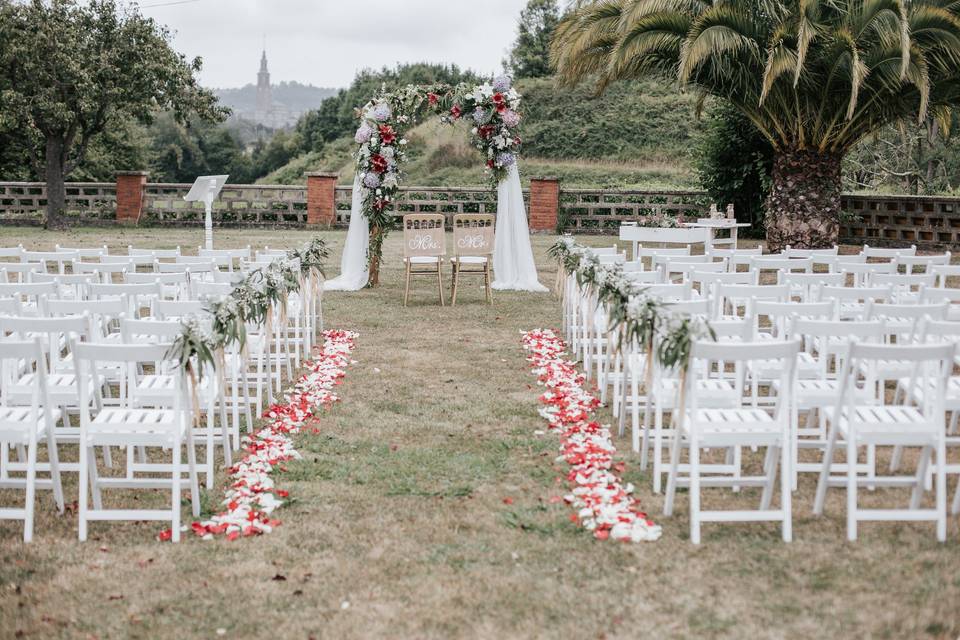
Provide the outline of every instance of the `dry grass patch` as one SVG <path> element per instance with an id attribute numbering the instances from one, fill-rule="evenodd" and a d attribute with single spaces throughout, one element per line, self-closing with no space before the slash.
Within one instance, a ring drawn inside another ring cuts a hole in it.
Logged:
<path id="1" fill-rule="evenodd" d="M 295 500 L 276 513 L 284 524 L 273 534 L 252 540 L 203 542 L 187 535 L 180 545 L 156 543 L 157 523 L 95 523 L 88 544 L 77 543 L 75 515 L 57 516 L 49 493 L 41 493 L 35 543 L 23 546 L 19 524 L 0 523 L 0 637 L 211 637 L 224 628 L 227 637 L 645 637 L 956 637 L 960 630 L 960 532 L 953 518 L 947 544 L 936 544 L 932 525 L 866 524 L 856 545 L 844 542 L 843 492 L 831 491 L 825 518 L 810 517 L 814 479 L 805 475 L 795 499 L 795 543 L 785 545 L 775 524 L 706 525 L 701 547 L 689 545 L 685 495 L 680 495 L 674 518 L 658 518 L 662 500 L 650 494 L 650 478 L 639 472 L 626 439 L 617 439 L 628 472 L 651 515 L 665 527 L 662 541 L 636 546 L 596 541 L 569 521 L 570 509 L 549 499 L 564 492 L 554 435 L 534 436 L 545 425 L 536 413 L 538 392 L 519 346 L 520 330 L 559 324 L 559 305 L 550 294 L 495 293 L 493 306 L 483 304 L 480 288 L 466 288 L 456 308 L 435 306 L 435 289 L 422 282 L 403 309 L 398 234 L 385 244 L 384 286 L 376 290 L 325 296 L 327 325 L 360 331 L 356 360 L 340 390 L 344 400 L 321 418 L 321 433 L 298 438 L 302 456 L 279 481 Z M 39 230 L 0 228 L 0 244 L 145 246 L 198 245 L 202 230 L 79 230 L 55 236 Z M 303 231 L 217 231 L 219 246 L 293 245 L 310 237 Z M 759 500 L 759 492 L 744 490 L 741 496 L 706 490 L 705 503 L 727 505 Z M 543 283 L 552 283 L 556 271 L 543 255 L 552 238 L 534 238 Z M 345 234 L 327 232 L 339 255 Z M 889 502 L 893 495 L 879 490 L 866 499 Z M 76 495 L 76 478 L 68 476 L 68 494 Z M 610 237 L 588 240 L 610 245 Z"/>

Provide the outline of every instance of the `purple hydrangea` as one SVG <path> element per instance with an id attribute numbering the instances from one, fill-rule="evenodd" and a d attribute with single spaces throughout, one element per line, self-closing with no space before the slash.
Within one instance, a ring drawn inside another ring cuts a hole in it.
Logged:
<path id="1" fill-rule="evenodd" d="M 514 154 L 508 152 L 504 152 L 499 154 L 496 159 L 496 164 L 501 167 L 508 167 L 512 165 L 516 162 L 516 158 Z"/>
<path id="2" fill-rule="evenodd" d="M 357 130 L 355 136 L 355 141 L 359 144 L 363 144 L 369 141 L 374 131 L 374 130 L 368 123 L 364 122 Z"/>
<path id="3" fill-rule="evenodd" d="M 488 116 L 486 110 L 478 106 L 474 111 L 472 115 L 474 120 L 478 124 L 483 124 L 487 120 Z"/>
<path id="4" fill-rule="evenodd" d="M 508 91 L 511 87 L 512 83 L 511 77 L 507 75 L 502 75 L 493 79 L 492 85 L 495 91 L 500 92 L 504 92 Z"/>
<path id="5" fill-rule="evenodd" d="M 519 113 L 515 111 L 509 109 L 503 113 L 501 117 L 504 123 L 508 128 L 512 128 L 518 126 L 521 118 Z"/>
<path id="6" fill-rule="evenodd" d="M 380 186 L 380 179 L 374 172 L 368 172 L 364 177 L 363 181 L 364 185 L 369 189 L 375 189 Z"/>
<path id="7" fill-rule="evenodd" d="M 373 111 L 373 117 L 378 121 L 383 122 L 388 120 L 391 116 L 391 110 L 389 105 L 385 103 L 378 103 L 375 107 Z"/>

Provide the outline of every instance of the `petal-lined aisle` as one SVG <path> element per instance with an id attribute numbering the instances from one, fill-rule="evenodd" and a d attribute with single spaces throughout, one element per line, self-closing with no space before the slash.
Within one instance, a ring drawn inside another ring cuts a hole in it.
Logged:
<path id="1" fill-rule="evenodd" d="M 246 453 L 242 460 L 231 468 L 223 503 L 226 509 L 205 522 L 193 522 L 192 529 L 198 535 L 211 540 L 216 534 L 224 534 L 228 539 L 270 532 L 281 521 L 271 518 L 272 512 L 282 505 L 287 492 L 276 488 L 272 475 L 275 470 L 286 470 L 282 465 L 285 461 L 301 458 L 294 446 L 293 437 L 310 423 L 318 419 L 321 410 L 340 399 L 332 390 L 344 376 L 347 365 L 351 363 L 350 354 L 355 346 L 356 333 L 338 330 L 324 331 L 324 342 L 305 365 L 306 370 L 285 397 L 285 403 L 273 405 L 265 414 L 266 425 L 242 439 L 242 448 Z M 165 539 L 170 536 L 169 530 L 161 533 L 160 538 Z"/>
<path id="2" fill-rule="evenodd" d="M 583 389 L 584 376 L 576 370 L 575 364 L 565 359 L 567 345 L 551 330 L 536 330 L 523 333 L 523 347 L 529 354 L 527 358 L 540 384 L 548 388 L 540 397 L 543 406 L 539 413 L 548 421 L 550 430 L 559 432 L 561 436 L 561 454 L 558 459 L 571 466 L 566 478 L 573 488 L 564 500 L 578 511 L 572 518 L 577 520 L 597 538 L 637 542 L 657 540 L 661 534 L 661 527 L 653 523 L 641 509 L 639 500 L 633 496 L 633 485 L 623 484 L 616 472 L 622 472 L 622 463 L 614 463 L 615 448 L 608 428 L 591 419 L 592 414 L 599 404 L 598 399 Z"/>

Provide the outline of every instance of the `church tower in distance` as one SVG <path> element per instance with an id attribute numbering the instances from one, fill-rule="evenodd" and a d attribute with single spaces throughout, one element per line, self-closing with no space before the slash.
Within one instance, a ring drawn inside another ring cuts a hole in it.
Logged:
<path id="1" fill-rule="evenodd" d="M 273 103 L 270 79 L 270 74 L 268 70 L 266 53 L 264 48 L 262 55 L 260 65 L 260 69 L 257 76 L 256 110 L 259 121 L 267 120 L 273 108 Z"/>

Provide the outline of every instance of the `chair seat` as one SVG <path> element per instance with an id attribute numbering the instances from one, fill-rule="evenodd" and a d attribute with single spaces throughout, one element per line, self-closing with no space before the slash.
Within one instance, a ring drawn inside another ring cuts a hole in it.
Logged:
<path id="1" fill-rule="evenodd" d="M 437 256 L 414 256 L 403 259 L 411 264 L 436 264 L 441 261 L 441 257 Z"/>
<path id="2" fill-rule="evenodd" d="M 749 361 L 748 368 L 752 375 L 762 380 L 779 380 L 782 368 L 777 360 L 770 361 Z M 797 355 L 796 370 L 796 375 L 798 379 L 815 377 L 819 377 L 819 373 L 821 369 L 819 362 L 809 353 L 802 351 Z"/>
<path id="3" fill-rule="evenodd" d="M 11 443 L 21 443 L 25 444 L 30 440 L 31 432 L 35 433 L 38 437 L 43 435 L 46 430 L 42 409 L 38 419 L 34 420 L 31 415 L 32 411 L 30 407 L 0 407 L 0 440 Z M 54 423 L 60 419 L 60 410 L 55 410 L 50 413 Z"/>
<path id="4" fill-rule="evenodd" d="M 51 401 L 61 404 L 75 405 L 79 392 L 76 375 L 61 373 L 52 373 L 47 375 L 47 383 L 48 391 Z M 30 401 L 36 377 L 36 373 L 27 373 L 8 389 L 8 401 L 14 404 L 23 404 Z M 93 381 L 88 378 L 86 385 L 88 397 L 92 397 L 94 392 Z"/>
<path id="5" fill-rule="evenodd" d="M 488 261 L 488 257 L 484 256 L 459 256 L 457 257 L 453 257 L 449 260 L 454 263 L 465 264 L 486 264 Z"/>
<path id="6" fill-rule="evenodd" d="M 682 429 L 685 435 L 689 436 L 691 432 L 691 424 L 695 425 L 698 440 L 705 444 L 735 444 L 739 442 L 745 443 L 766 444 L 778 441 L 783 437 L 783 425 L 762 409 L 750 408 L 736 408 L 732 409 L 719 408 L 715 409 L 699 409 L 687 412 Z"/>
<path id="7" fill-rule="evenodd" d="M 935 392 L 937 386 L 934 380 L 927 378 L 920 380 L 919 384 L 914 380 L 908 377 L 901 377 L 898 381 L 898 387 L 902 389 L 909 389 L 910 396 L 918 404 L 922 404 L 927 393 Z M 944 398 L 946 411 L 953 411 L 960 410 L 960 376 L 951 376 L 947 381 L 946 388 L 946 392 Z"/>
<path id="8" fill-rule="evenodd" d="M 732 408 L 740 406 L 741 398 L 737 393 L 736 387 L 732 381 L 720 379 L 697 379 L 694 383 L 699 404 L 714 407 Z M 659 389 L 655 394 L 657 405 L 665 409 L 671 409 L 676 407 L 677 397 L 677 392 L 680 382 L 676 377 L 659 380 Z"/>
<path id="9" fill-rule="evenodd" d="M 895 445 L 899 444 L 920 446 L 935 444 L 939 433 L 945 429 L 941 419 L 939 424 L 929 422 L 916 407 L 903 405 L 861 405 L 852 407 L 853 425 L 859 443 L 863 443 Z M 845 407 L 842 412 L 840 421 L 835 421 L 836 407 L 825 408 L 827 419 L 836 425 L 842 438 L 846 439 L 851 429 L 850 411 Z"/>
<path id="10" fill-rule="evenodd" d="M 87 429 L 87 445 L 114 444 L 144 444 L 165 445 L 172 444 L 179 426 L 181 438 L 185 432 L 184 428 L 188 423 L 187 419 L 178 422 L 175 411 L 171 410 L 108 408 L 99 412 Z"/>

